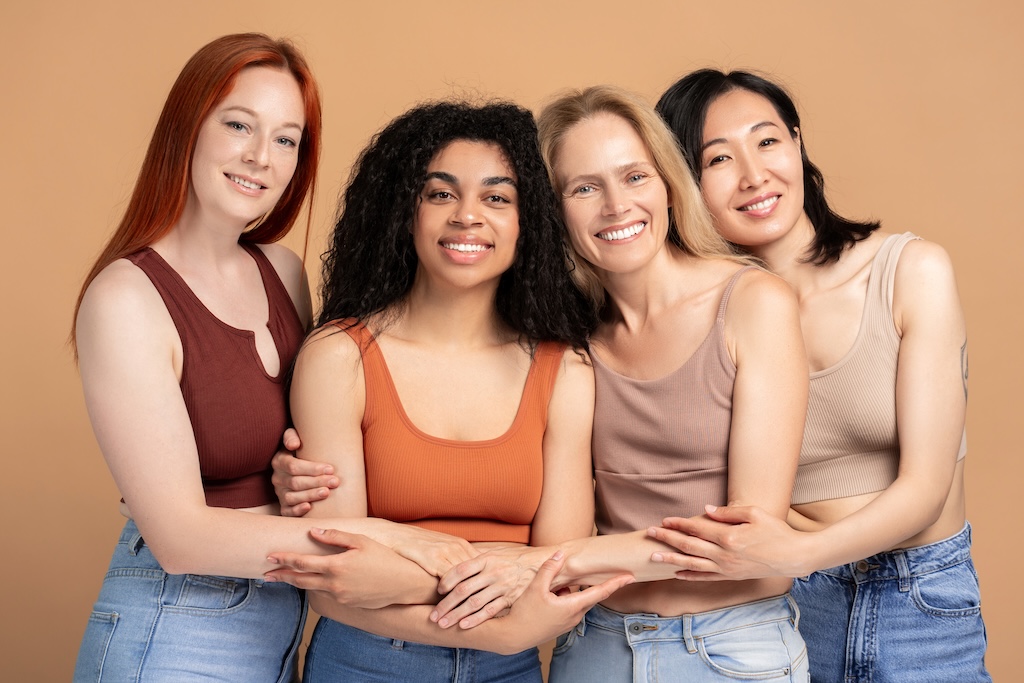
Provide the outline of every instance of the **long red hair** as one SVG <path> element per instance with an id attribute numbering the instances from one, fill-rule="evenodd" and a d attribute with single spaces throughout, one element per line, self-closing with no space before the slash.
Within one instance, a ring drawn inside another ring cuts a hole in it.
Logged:
<path id="1" fill-rule="evenodd" d="M 182 70 L 169 93 L 156 126 L 129 203 L 121 222 L 87 275 L 78 296 L 70 340 L 74 347 L 78 311 L 85 292 L 95 277 L 109 264 L 155 242 L 167 234 L 182 215 L 188 195 L 192 157 L 201 125 L 212 111 L 231 90 L 238 74 L 243 68 L 261 66 L 287 69 L 296 79 L 302 94 L 306 120 L 299 147 L 297 165 L 291 181 L 274 209 L 255 227 L 242 235 L 243 242 L 272 243 L 286 235 L 299 215 L 306 196 L 314 194 L 321 142 L 321 104 L 318 86 L 302 54 L 290 42 L 274 40 L 263 34 L 246 33 L 223 36 L 212 41 L 195 53 Z"/>

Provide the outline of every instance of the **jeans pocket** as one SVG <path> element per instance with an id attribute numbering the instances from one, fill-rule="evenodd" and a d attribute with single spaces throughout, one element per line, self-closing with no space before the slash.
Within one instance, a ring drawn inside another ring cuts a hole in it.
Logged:
<path id="1" fill-rule="evenodd" d="M 698 649 L 702 658 L 709 668 L 720 675 L 741 680 L 770 680 L 789 676 L 794 667 L 782 628 L 793 629 L 788 621 L 756 624 L 698 638 Z"/>
<path id="2" fill-rule="evenodd" d="M 84 683 L 88 681 L 100 681 L 106 656 L 119 616 L 118 612 L 107 612 L 93 611 L 90 616 L 80 648 L 74 676 L 75 683 Z"/>
<path id="3" fill-rule="evenodd" d="M 980 613 L 980 588 L 972 560 L 965 561 L 938 571 L 914 577 L 912 584 L 912 598 L 918 609 L 925 613 L 933 616 L 950 617 L 974 616 Z"/>
<path id="4" fill-rule="evenodd" d="M 163 606 L 164 611 L 198 612 L 206 614 L 225 613 L 240 609 L 248 600 L 253 589 L 252 580 L 190 574 L 183 575 L 167 575 L 164 583 Z"/>

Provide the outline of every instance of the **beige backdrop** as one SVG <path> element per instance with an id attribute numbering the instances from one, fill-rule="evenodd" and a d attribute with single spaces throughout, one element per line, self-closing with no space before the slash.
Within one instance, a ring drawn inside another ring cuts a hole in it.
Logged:
<path id="1" fill-rule="evenodd" d="M 308 53 L 325 95 L 325 146 L 309 261 L 313 280 L 337 191 L 357 151 L 377 128 L 416 101 L 458 94 L 501 95 L 535 108 L 558 88 L 608 82 L 623 85 L 654 98 L 681 74 L 699 66 L 755 68 L 775 73 L 795 92 L 805 118 L 804 137 L 814 160 L 825 170 L 836 205 L 849 215 L 881 218 L 890 231 L 912 230 L 947 247 L 956 265 L 971 337 L 969 504 L 990 639 L 989 665 L 997 680 L 1013 680 L 1023 601 L 1014 577 L 1021 554 L 1017 504 L 1023 470 L 1015 428 L 1021 422 L 1022 250 L 1020 169 L 1024 153 L 1021 30 L 1024 12 L 1015 0 L 962 2 L 862 0 L 856 3 L 622 1 L 556 2 L 299 2 L 181 0 L 167 3 L 9 0 L 0 11 L 2 160 L 0 189 L 7 247 L 2 256 L 3 381 L 3 559 L 5 634 L 0 639 L 0 668 L 6 681 L 68 681 L 79 641 L 121 522 L 116 510 L 117 495 L 92 437 L 65 337 L 80 280 L 123 209 L 163 99 L 179 68 L 198 47 L 219 34 L 252 30 L 291 37 Z M 298 233 L 287 242 L 302 249 Z"/>

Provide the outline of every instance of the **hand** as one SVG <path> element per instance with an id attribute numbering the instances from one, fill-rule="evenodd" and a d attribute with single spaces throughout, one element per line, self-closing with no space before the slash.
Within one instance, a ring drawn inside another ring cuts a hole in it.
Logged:
<path id="1" fill-rule="evenodd" d="M 274 457 L 271 464 L 273 469 L 272 482 L 280 504 L 282 516 L 297 517 L 303 516 L 311 510 L 313 502 L 327 498 L 331 489 L 338 488 L 340 480 L 335 476 L 331 465 L 298 459 L 293 454 L 301 445 L 296 429 L 288 428 L 283 435 L 283 447 Z"/>
<path id="2" fill-rule="evenodd" d="M 455 566 L 478 556 L 480 552 L 469 542 L 461 538 L 411 525 L 403 524 L 393 524 L 388 527 L 385 539 L 381 539 L 385 544 L 402 557 L 415 563 L 430 575 L 440 578 Z"/>
<path id="3" fill-rule="evenodd" d="M 516 546 L 491 550 L 455 567 L 441 578 L 438 587 L 438 593 L 446 594 L 429 617 L 443 629 L 457 623 L 463 628 L 471 628 L 502 613 L 515 603 L 534 579 L 537 573 L 536 564 L 526 558 L 531 552 L 536 553 L 537 549 Z"/>
<path id="4" fill-rule="evenodd" d="M 552 591 L 552 584 L 564 565 L 564 554 L 558 551 L 542 564 L 535 577 L 512 608 L 509 614 L 501 620 L 504 632 L 509 634 L 508 641 L 498 650 L 500 654 L 514 654 L 552 639 L 576 626 L 591 607 L 607 599 L 617 590 L 635 581 L 631 574 L 620 575 L 581 591 L 574 593 L 565 588 L 557 594 Z"/>
<path id="5" fill-rule="evenodd" d="M 730 507 L 717 507 L 708 505 L 706 516 L 683 518 L 674 517 L 663 520 L 663 527 L 650 528 L 648 534 L 666 544 L 679 549 L 680 553 L 654 553 L 651 561 L 675 564 L 682 568 L 676 577 L 686 580 L 740 580 L 780 576 L 791 577 L 802 576 L 807 573 L 799 562 L 807 555 L 800 549 L 807 534 L 794 530 L 785 522 L 754 506 Z"/>
<path id="6" fill-rule="evenodd" d="M 374 609 L 393 604 L 399 592 L 388 571 L 395 566 L 396 557 L 393 551 L 365 536 L 334 530 L 312 529 L 309 534 L 320 543 L 340 548 L 340 552 L 325 556 L 294 553 L 272 553 L 267 560 L 282 567 L 266 573 L 264 577 L 266 581 L 288 583 L 301 589 L 320 591 L 341 605 Z"/>

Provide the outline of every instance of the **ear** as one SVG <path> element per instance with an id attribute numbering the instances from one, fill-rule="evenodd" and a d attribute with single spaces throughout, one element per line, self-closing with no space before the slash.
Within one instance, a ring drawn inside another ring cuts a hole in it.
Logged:
<path id="1" fill-rule="evenodd" d="M 793 138 L 796 143 L 802 152 L 802 142 L 799 127 L 794 127 Z"/>

